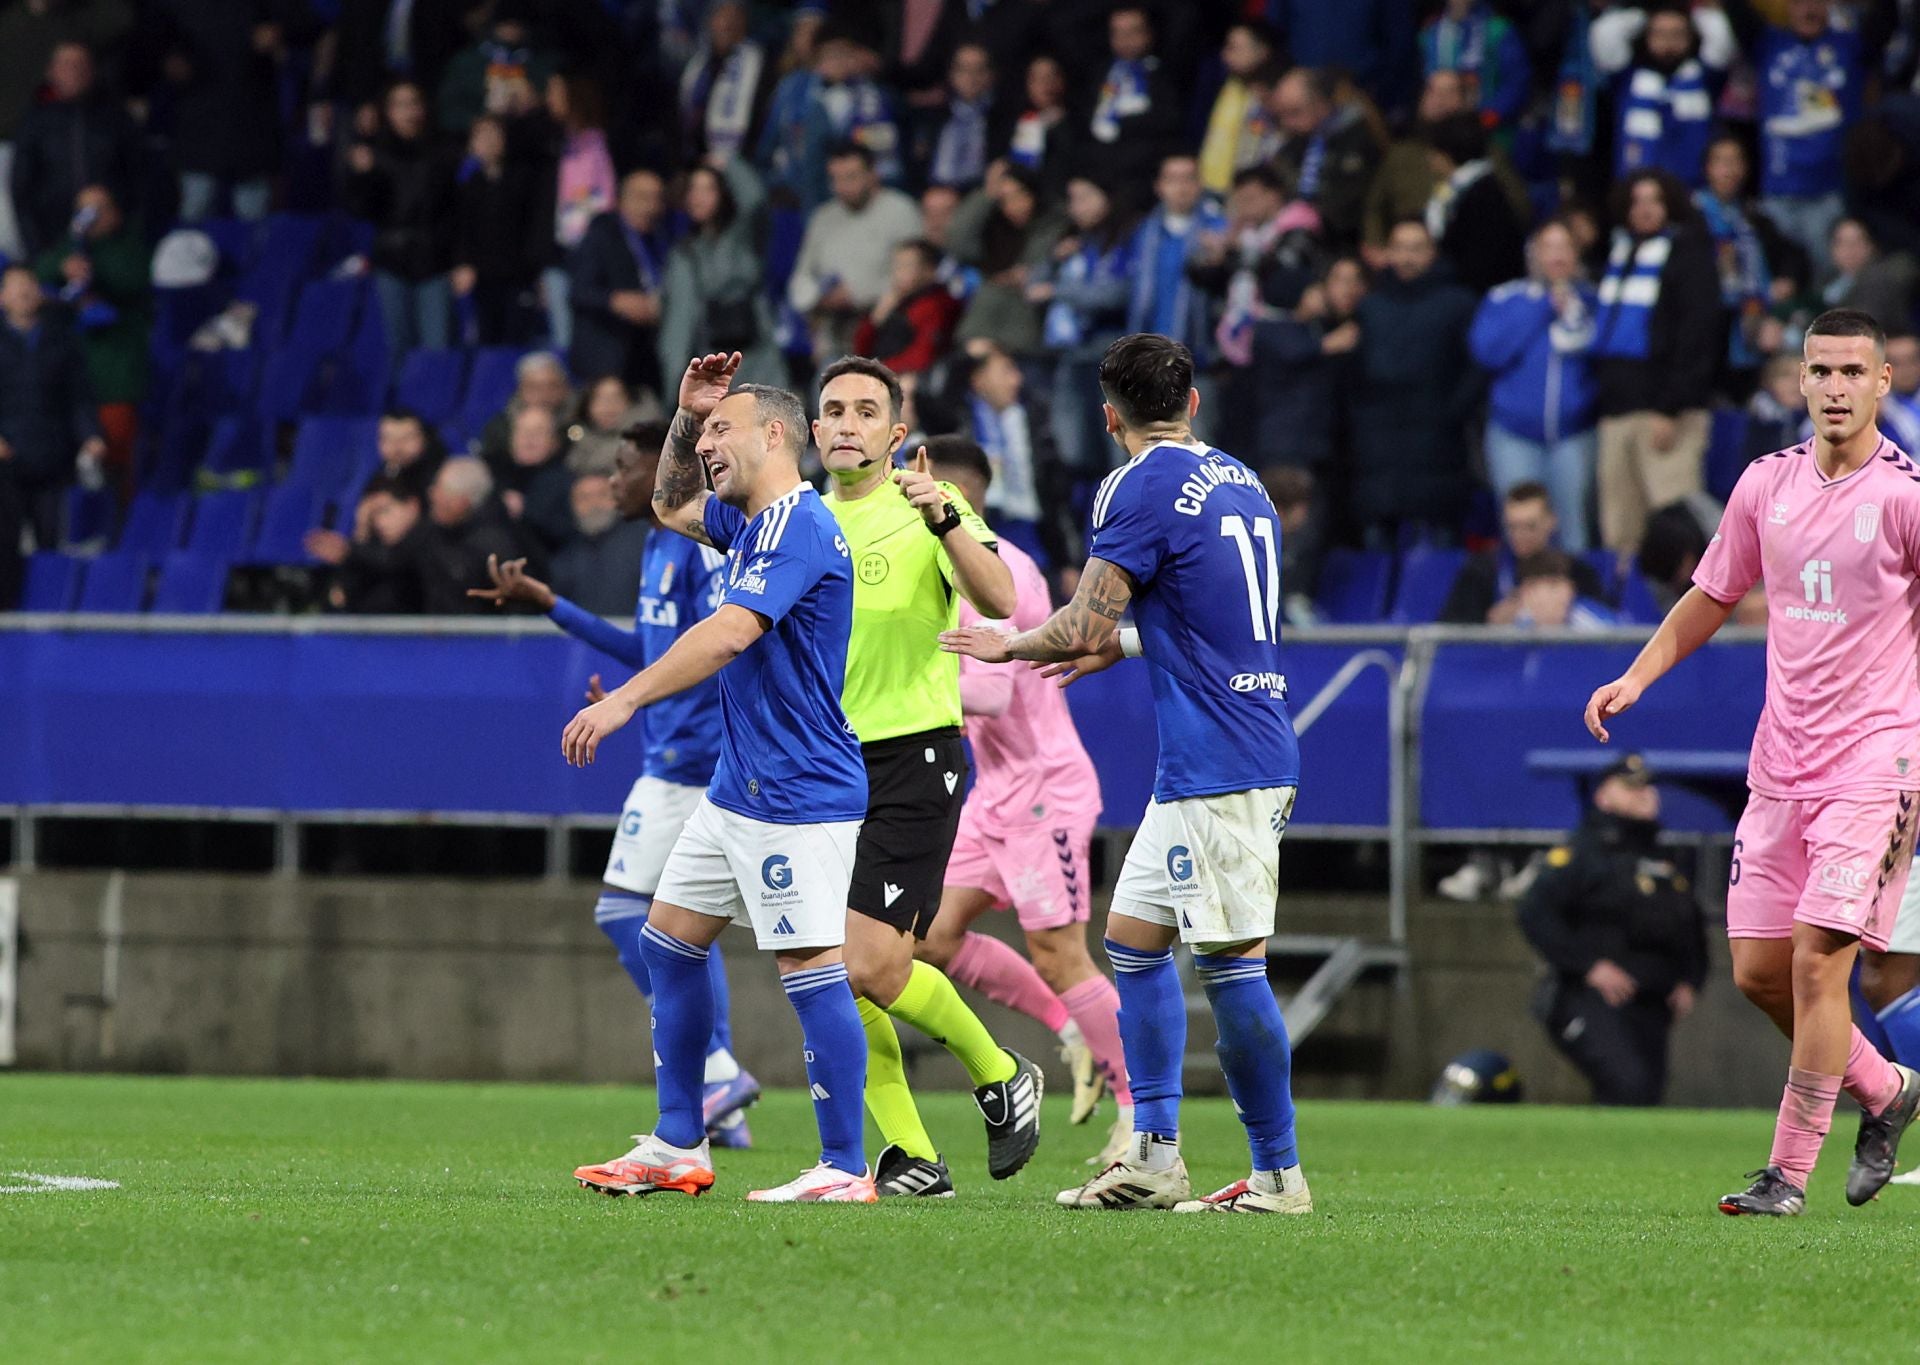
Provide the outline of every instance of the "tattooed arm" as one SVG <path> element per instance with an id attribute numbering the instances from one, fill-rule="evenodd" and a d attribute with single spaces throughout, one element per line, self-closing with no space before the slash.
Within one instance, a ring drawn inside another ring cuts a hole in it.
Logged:
<path id="1" fill-rule="evenodd" d="M 696 449 L 703 423 L 682 407 L 675 414 L 662 448 L 652 498 L 654 518 L 660 525 L 704 544 L 713 544 L 704 527 L 704 513 L 710 494 Z"/>
<path id="2" fill-rule="evenodd" d="M 707 545 L 713 543 L 703 524 L 706 506 L 710 496 L 697 448 L 706 419 L 727 393 L 743 358 L 739 353 L 693 356 L 680 382 L 677 409 L 662 449 L 652 500 L 655 519 L 660 525 Z"/>
<path id="3" fill-rule="evenodd" d="M 1136 588 L 1130 573 L 1111 562 L 1097 558 L 1089 559 L 1073 599 L 1033 630 L 1013 635 L 984 626 L 944 632 L 939 641 L 947 652 L 966 654 L 992 664 L 1019 659 L 1038 662 L 1060 662 L 1107 654 L 1119 657 L 1117 626 Z"/>

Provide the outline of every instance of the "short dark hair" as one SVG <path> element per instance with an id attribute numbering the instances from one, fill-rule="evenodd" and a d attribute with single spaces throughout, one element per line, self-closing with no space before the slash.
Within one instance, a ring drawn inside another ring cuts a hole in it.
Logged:
<path id="1" fill-rule="evenodd" d="M 990 486 L 993 478 L 991 462 L 982 448 L 973 440 L 963 435 L 951 434 L 931 437 L 924 444 L 931 464 L 966 470 L 979 478 L 983 486 Z"/>
<path id="2" fill-rule="evenodd" d="M 1431 148 L 1459 167 L 1486 156 L 1488 144 L 1487 132 L 1478 115 L 1466 111 L 1441 119 L 1429 129 L 1426 140 Z"/>
<path id="3" fill-rule="evenodd" d="M 1571 557 L 1561 550 L 1545 549 L 1522 558 L 1515 566 L 1515 581 L 1520 583 L 1539 578 L 1571 578 L 1573 570 Z"/>
<path id="4" fill-rule="evenodd" d="M 1194 371 L 1193 356 L 1184 344 L 1157 333 L 1136 333 L 1121 337 L 1110 345 L 1099 364 L 1098 379 L 1101 392 L 1127 427 L 1138 428 L 1152 423 L 1179 421 L 1187 416 Z"/>
<path id="5" fill-rule="evenodd" d="M 1851 308 L 1828 309 L 1816 317 L 1806 330 L 1804 336 L 1855 337 L 1869 338 L 1884 353 L 1887 336 L 1879 322 L 1868 312 Z"/>
<path id="6" fill-rule="evenodd" d="M 1552 506 L 1552 496 L 1545 484 L 1537 481 L 1523 481 L 1510 487 L 1503 498 L 1507 504 L 1532 501 L 1540 501 Z"/>
<path id="7" fill-rule="evenodd" d="M 657 457 L 661 452 L 670 429 L 669 421 L 658 419 L 635 421 L 621 431 L 621 450 L 631 446 L 643 456 Z"/>
<path id="8" fill-rule="evenodd" d="M 797 463 L 803 459 L 810 437 L 804 404 L 799 396 L 786 389 L 754 383 L 741 383 L 732 386 L 728 397 L 743 395 L 751 397 L 756 401 L 756 421 L 763 424 L 778 420 L 784 425 L 788 451 Z"/>
<path id="9" fill-rule="evenodd" d="M 381 414 L 380 421 L 410 422 L 419 427 L 423 435 L 430 434 L 427 423 L 421 414 L 410 408 L 396 406 L 384 410 Z"/>
<path id="10" fill-rule="evenodd" d="M 1260 471 L 1261 480 L 1277 510 L 1284 512 L 1292 507 L 1310 504 L 1314 496 L 1315 482 L 1310 470 L 1302 466 L 1281 464 Z"/>
<path id="11" fill-rule="evenodd" d="M 917 255 L 928 269 L 937 270 L 942 258 L 940 249 L 924 238 L 915 238 L 895 244 L 894 251 L 910 251 Z"/>
<path id="12" fill-rule="evenodd" d="M 419 492 L 402 479 L 384 474 L 377 474 L 370 478 L 360 493 L 360 500 L 379 495 L 386 495 L 403 501 L 416 502 L 421 498 Z"/>
<path id="13" fill-rule="evenodd" d="M 1673 584 L 1682 571 L 1690 567 L 1689 561 L 1697 562 L 1708 548 L 1708 536 L 1685 501 L 1670 504 L 1655 511 L 1648 517 L 1636 557 L 1636 564 L 1642 576 L 1650 582 Z"/>
<path id="14" fill-rule="evenodd" d="M 819 376 L 817 392 L 823 394 L 826 386 L 834 379 L 850 374 L 871 377 L 885 386 L 888 395 L 892 420 L 899 422 L 903 408 L 904 396 L 897 374 L 878 360 L 867 357 L 844 355 L 824 367 Z"/>
<path id="15" fill-rule="evenodd" d="M 1244 31 L 1271 51 L 1278 49 L 1280 45 L 1279 37 L 1273 25 L 1263 19 L 1243 17 L 1236 19 L 1227 26 L 1229 34 L 1236 29 Z"/>
<path id="16" fill-rule="evenodd" d="M 858 158 L 870 171 L 876 165 L 875 158 L 871 150 L 863 144 L 849 140 L 837 142 L 829 147 L 825 159 L 827 163 L 848 158 Z"/>
<path id="17" fill-rule="evenodd" d="M 1289 193 L 1287 183 L 1272 165 L 1263 164 L 1245 167 L 1234 174 L 1230 186 L 1236 190 L 1250 183 L 1284 196 Z"/>

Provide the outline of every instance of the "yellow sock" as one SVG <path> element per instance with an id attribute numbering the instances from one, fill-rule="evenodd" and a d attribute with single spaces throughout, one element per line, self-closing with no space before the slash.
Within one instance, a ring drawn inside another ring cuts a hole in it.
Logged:
<path id="1" fill-rule="evenodd" d="M 933 1161 L 939 1157 L 920 1118 L 907 1081 L 899 1040 L 893 1021 L 886 1012 L 863 997 L 856 1000 L 869 1050 L 865 1099 L 867 1108 L 887 1142 L 898 1145 L 912 1157 Z"/>
<path id="2" fill-rule="evenodd" d="M 908 983 L 887 1013 L 941 1043 L 962 1063 L 976 1087 L 1011 1079 L 1017 1068 L 1010 1054 L 998 1045 L 943 972 L 923 961 L 914 961 Z"/>

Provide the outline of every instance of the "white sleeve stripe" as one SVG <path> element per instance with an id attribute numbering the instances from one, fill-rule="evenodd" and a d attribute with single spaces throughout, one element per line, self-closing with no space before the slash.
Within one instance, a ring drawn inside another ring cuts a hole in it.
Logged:
<path id="1" fill-rule="evenodd" d="M 1124 476 L 1144 459 L 1144 452 L 1109 474 L 1103 481 L 1096 495 L 1091 519 L 1096 530 L 1104 523 L 1112 498 Z"/>

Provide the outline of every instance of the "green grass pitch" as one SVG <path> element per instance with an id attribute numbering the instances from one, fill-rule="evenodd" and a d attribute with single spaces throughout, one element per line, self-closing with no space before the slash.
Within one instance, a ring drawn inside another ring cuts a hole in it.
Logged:
<path id="1" fill-rule="evenodd" d="M 1920 1189 L 1892 1188 L 1865 1210 L 1847 1209 L 1839 1192 L 1853 1121 L 1842 1115 L 1802 1219 L 1773 1222 L 1721 1218 L 1713 1201 L 1765 1154 L 1771 1116 L 1758 1113 L 1647 1113 L 1310 1103 L 1302 1107 L 1303 1151 L 1320 1210 L 1306 1219 L 1076 1213 L 1051 1206 L 1053 1191 L 1080 1178 L 1098 1131 L 1066 1128 L 1064 1101 L 1048 1099 L 1042 1154 L 1022 1176 L 998 1186 L 985 1178 L 980 1124 L 964 1095 L 925 1094 L 922 1105 L 962 1184 L 956 1200 L 859 1208 L 747 1206 L 744 1190 L 791 1176 L 810 1156 L 811 1108 L 800 1093 L 773 1094 L 751 1114 L 759 1150 L 721 1155 L 721 1185 L 705 1198 L 605 1199 L 572 1184 L 573 1166 L 617 1154 L 651 1111 L 648 1093 L 624 1088 L 0 1076 L 0 1187 L 23 1184 L 12 1172 L 114 1179 L 117 1191 L 0 1194 L 0 1361 L 854 1361 L 1175 1362 L 1191 1360 L 1877 1360 L 1912 1357 Z M 1244 1173 L 1247 1153 L 1225 1102 L 1190 1104 L 1184 1144 L 1197 1182 L 1208 1189 Z"/>

